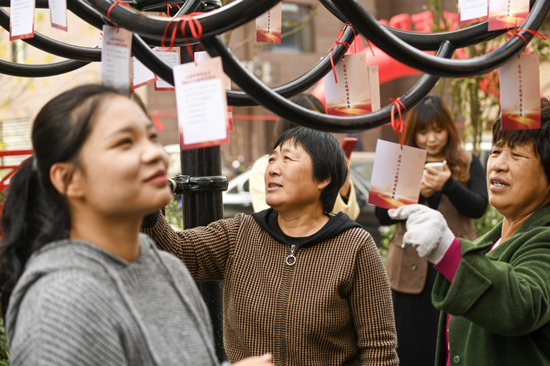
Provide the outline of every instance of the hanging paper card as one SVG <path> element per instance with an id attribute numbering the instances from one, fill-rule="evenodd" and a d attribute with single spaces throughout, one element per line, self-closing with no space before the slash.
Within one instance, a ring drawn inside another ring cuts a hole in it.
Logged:
<path id="1" fill-rule="evenodd" d="M 488 31 L 512 28 L 518 28 L 522 26 L 529 13 L 529 0 L 489 0 L 489 12 Z"/>
<path id="2" fill-rule="evenodd" d="M 377 140 L 377 143 L 371 181 L 371 186 L 368 203 L 380 207 L 389 209 L 398 207 L 404 205 L 418 203 L 425 160 L 426 160 L 426 150 L 406 146 L 382 140 Z"/>
<path id="3" fill-rule="evenodd" d="M 18 39 L 23 39 L 32 38 L 34 35 L 34 14 L 35 4 L 34 0 L 10 0 L 10 41 Z"/>
<path id="4" fill-rule="evenodd" d="M 537 54 L 519 54 L 504 65 L 499 68 L 500 87 L 501 97 L 501 121 L 503 130 L 532 129 L 540 129 L 541 124 L 540 117 L 540 99 L 539 58 Z"/>
<path id="5" fill-rule="evenodd" d="M 267 12 L 257 18 L 256 19 L 256 41 L 258 42 L 280 44 L 281 42 L 282 14 L 282 2 L 280 2 Z"/>
<path id="6" fill-rule="evenodd" d="M 380 109 L 380 94 L 379 71 L 379 65 L 368 65 L 369 77 L 369 82 L 371 102 L 371 107 L 372 111 L 376 111 Z"/>
<path id="7" fill-rule="evenodd" d="M 345 56 L 339 63 L 335 65 L 336 79 L 333 72 L 329 72 L 324 78 L 326 105 L 328 114 L 342 116 L 356 116 L 370 113 L 372 110 L 369 77 L 369 72 L 366 60 L 366 55 L 363 53 Z"/>
<path id="8" fill-rule="evenodd" d="M 488 15 L 488 0 L 459 0 L 458 3 L 459 21 L 459 25 L 486 20 Z"/>
<path id="9" fill-rule="evenodd" d="M 137 89 L 137 88 L 151 83 L 157 81 L 157 76 L 144 65 L 136 57 L 132 57 L 132 62 L 133 84 L 133 89 Z"/>
<path id="10" fill-rule="evenodd" d="M 132 32 L 122 28 L 103 25 L 103 42 L 101 56 L 101 73 L 102 83 L 127 92 L 129 94 L 131 82 L 131 48 Z"/>
<path id="11" fill-rule="evenodd" d="M 225 90 L 231 90 L 231 79 L 224 73 L 222 68 L 220 75 L 215 75 L 222 80 L 222 85 Z M 207 51 L 199 51 L 194 53 L 194 59 L 197 63 L 211 58 Z M 228 126 L 227 124 L 228 131 L 233 131 L 233 123 L 232 106 L 228 106 L 227 114 Z"/>
<path id="12" fill-rule="evenodd" d="M 67 31 L 68 27 L 67 26 L 67 0 L 48 0 L 49 8 L 50 10 L 51 26 L 62 30 Z"/>
<path id="13" fill-rule="evenodd" d="M 220 79 L 216 77 L 222 69 L 221 58 L 217 57 L 198 63 L 194 62 L 178 65 L 173 68 L 175 85 L 181 148 L 183 150 L 219 145 L 229 142 L 227 130 L 227 106 L 226 95 Z"/>
<path id="14" fill-rule="evenodd" d="M 181 64 L 180 59 L 180 48 L 170 48 L 156 47 L 152 50 L 158 57 L 162 59 L 173 68 L 175 66 Z M 155 83 L 155 90 L 160 91 L 169 91 L 174 90 L 174 86 L 173 86 L 164 80 L 159 77 Z"/>

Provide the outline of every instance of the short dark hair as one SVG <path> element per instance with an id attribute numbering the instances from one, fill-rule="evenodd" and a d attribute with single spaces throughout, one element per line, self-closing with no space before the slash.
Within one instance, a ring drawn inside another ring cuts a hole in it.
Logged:
<path id="1" fill-rule="evenodd" d="M 297 127 L 283 132 L 274 144 L 274 149 L 288 142 L 293 142 L 295 146 L 300 146 L 310 155 L 313 166 L 313 178 L 315 182 L 322 182 L 330 179 L 329 185 L 325 188 L 321 194 L 321 201 L 325 213 L 331 212 L 334 206 L 339 191 L 344 183 L 347 175 L 347 165 L 342 148 L 335 138 L 331 134 L 304 127 Z"/>
<path id="2" fill-rule="evenodd" d="M 500 117 L 493 125 L 493 145 L 499 143 L 513 147 L 517 144 L 522 144 L 533 143 L 533 149 L 536 155 L 540 158 L 540 162 L 544 170 L 548 182 L 550 183 L 550 97 L 543 97 L 541 100 L 541 129 L 502 130 Z"/>

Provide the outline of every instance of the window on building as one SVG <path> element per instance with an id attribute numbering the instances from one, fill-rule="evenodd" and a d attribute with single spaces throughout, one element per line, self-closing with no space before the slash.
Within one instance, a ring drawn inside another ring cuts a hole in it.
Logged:
<path id="1" fill-rule="evenodd" d="M 274 52 L 289 52 L 293 53 L 306 52 L 314 52 L 313 21 L 312 7 L 309 5 L 289 3 L 282 3 L 282 37 L 281 44 L 264 44 L 264 49 Z"/>

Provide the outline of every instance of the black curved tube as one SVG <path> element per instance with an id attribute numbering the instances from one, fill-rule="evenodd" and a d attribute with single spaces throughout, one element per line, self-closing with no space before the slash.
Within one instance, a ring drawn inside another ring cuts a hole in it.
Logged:
<path id="1" fill-rule="evenodd" d="M 171 66 L 169 65 L 152 52 L 148 44 L 139 36 L 134 33 L 132 44 L 132 53 L 150 70 L 169 83 L 173 84 L 173 75 Z M 274 91 L 288 98 L 297 94 L 307 89 L 316 83 L 331 70 L 329 51 L 322 60 L 312 70 L 298 78 L 286 84 L 274 89 Z M 254 106 L 259 104 L 245 92 L 235 91 L 226 91 L 228 104 L 234 106 Z M 76 9 L 75 14 L 92 24 L 96 24 L 100 27 L 97 23 L 98 17 L 91 9 L 86 9 L 87 4 L 79 0 L 72 0 L 68 3 L 73 5 Z M 339 44 L 334 48 L 333 59 L 336 64 L 344 55 L 347 49 L 343 46 Z M 353 39 L 353 32 L 350 27 L 345 27 L 341 42 L 350 43 Z"/>
<path id="2" fill-rule="evenodd" d="M 273 91 L 287 98 L 295 95 L 307 89 L 315 84 L 331 70 L 330 56 L 330 49 L 323 59 L 310 71 L 298 78 L 286 84 L 273 89 Z M 132 45 L 134 55 L 146 66 L 152 71 L 164 80 L 173 85 L 173 77 L 172 68 L 152 52 L 144 41 L 138 36 L 134 35 L 134 39 Z M 226 91 L 229 106 L 254 106 L 259 104 L 245 92 L 235 91 Z M 333 57 L 335 64 L 344 56 L 347 48 L 339 44 L 334 49 Z M 352 29 L 346 26 L 341 41 L 349 43 L 353 40 L 354 33 Z"/>
<path id="3" fill-rule="evenodd" d="M 201 38 L 216 35 L 237 27 L 257 17 L 266 12 L 281 0 L 240 0 L 222 7 L 214 12 L 202 14 L 195 17 L 202 25 L 203 32 Z M 110 15 L 113 22 L 125 28 L 148 38 L 154 39 L 158 41 L 162 40 L 166 27 L 170 24 L 168 32 L 169 35 L 177 24 L 170 23 L 171 19 L 141 14 L 136 10 L 126 6 L 117 5 L 113 7 Z M 105 16 L 111 6 L 114 2 L 103 0 L 88 0 L 92 7 L 97 10 Z M 197 40 L 191 36 L 191 31 L 188 24 L 185 26 L 187 37 L 182 36 L 179 30 L 175 39 L 175 44 L 182 44 L 186 41 Z"/>
<path id="4" fill-rule="evenodd" d="M 388 105 L 380 110 L 366 115 L 354 117 L 340 117 L 317 113 L 296 105 L 273 91 L 265 85 L 243 67 L 238 60 L 225 46 L 219 37 L 212 37 L 201 40 L 212 56 L 221 56 L 223 60 L 224 70 L 243 90 L 268 109 L 282 117 L 304 126 L 319 130 L 335 132 L 346 132 L 366 130 L 380 126 L 390 121 L 392 105 Z M 400 98 L 402 102 L 408 110 L 415 105 L 427 95 L 439 79 L 439 76 L 425 74 L 415 86 L 407 93 Z M 438 53 L 438 57 L 450 57 L 455 50 L 449 42 L 444 42 Z"/>
<path id="5" fill-rule="evenodd" d="M 97 48 L 90 48 L 71 45 L 61 42 L 45 36 L 35 30 L 33 38 L 23 39 L 24 42 L 45 52 L 58 56 L 74 60 L 93 62 L 101 60 L 101 50 Z M 9 31 L 10 19 L 9 14 L 4 9 L 0 8 L 0 26 Z"/>
<path id="6" fill-rule="evenodd" d="M 331 71 L 332 67 L 330 60 L 330 49 L 323 58 L 315 67 L 305 74 L 294 80 L 273 89 L 274 92 L 286 98 L 289 98 L 307 89 L 315 84 Z M 228 103 L 233 106 L 248 106 L 257 105 L 259 104 L 246 93 L 238 91 L 227 91 Z M 333 59 L 335 63 L 340 61 L 344 55 L 347 49 L 343 46 L 339 44 L 334 48 Z M 354 32 L 350 27 L 346 26 L 341 41 L 350 44 L 354 38 Z"/>
<path id="7" fill-rule="evenodd" d="M 420 50 L 427 51 L 436 51 L 444 41 L 450 41 L 456 48 L 460 48 L 480 43 L 504 34 L 507 30 L 499 30 L 488 32 L 487 27 L 488 22 L 484 21 L 466 28 L 443 32 L 431 33 L 423 33 L 401 30 L 382 25 L 387 30 L 408 44 Z M 321 4 L 335 16 L 345 23 L 350 23 L 334 4 L 332 0 L 320 0 Z M 534 4 L 536 0 L 530 0 L 530 7 Z"/>
<path id="8" fill-rule="evenodd" d="M 343 13 L 346 18 L 350 19 L 355 28 L 386 53 L 399 61 L 424 72 L 442 76 L 457 77 L 473 76 L 491 71 L 504 63 L 525 48 L 526 44 L 521 37 L 513 37 L 501 47 L 482 56 L 470 59 L 462 60 L 441 59 L 424 53 L 403 41 L 382 26 L 358 4 L 353 0 L 338 0 L 337 8 Z M 537 0 L 523 26 L 527 29 L 538 30 L 542 24 L 550 8 L 550 0 Z M 535 35 L 525 31 L 520 31 L 521 35 L 529 42 Z"/>
<path id="9" fill-rule="evenodd" d="M 27 77 L 31 78 L 38 77 L 45 77 L 58 75 L 70 72 L 78 69 L 90 63 L 88 62 L 69 60 L 56 63 L 39 65 L 31 65 L 14 63 L 0 60 L 0 74 L 22 77 Z"/>

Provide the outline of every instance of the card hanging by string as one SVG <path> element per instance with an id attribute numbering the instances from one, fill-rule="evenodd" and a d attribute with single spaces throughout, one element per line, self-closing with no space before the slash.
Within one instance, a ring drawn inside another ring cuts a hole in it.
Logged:
<path id="1" fill-rule="evenodd" d="M 352 51 L 356 54 L 358 52 L 357 49 L 357 39 L 361 40 L 360 39 L 361 35 L 356 33 L 353 27 L 350 23 L 346 23 L 345 25 L 351 28 L 354 35 L 354 39 L 352 42 L 352 43 L 354 46 L 354 51 Z M 367 47 L 370 49 L 373 56 L 374 57 L 375 57 L 374 50 L 372 46 L 370 40 L 369 42 L 368 38 L 364 38 L 367 42 Z"/>
<path id="2" fill-rule="evenodd" d="M 349 49 L 350 45 L 349 43 L 341 41 L 341 39 L 344 33 L 344 29 L 340 29 L 336 40 L 332 46 L 330 50 L 330 60 L 334 77 L 336 83 L 338 83 L 334 60 L 333 57 L 333 53 L 334 49 L 338 44 L 342 45 L 347 49 Z"/>
<path id="3" fill-rule="evenodd" d="M 390 100 L 393 104 L 391 108 L 391 124 L 392 128 L 396 133 L 398 137 L 398 140 L 401 146 L 401 149 L 403 149 L 404 139 L 404 134 L 403 136 L 404 128 L 404 122 L 402 118 L 402 114 L 401 107 L 404 113 L 407 109 L 400 99 L 400 96 L 394 99 L 390 97 Z M 397 109 L 398 119 L 395 118 L 395 109 Z"/>

